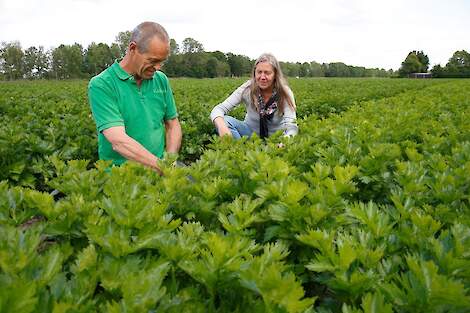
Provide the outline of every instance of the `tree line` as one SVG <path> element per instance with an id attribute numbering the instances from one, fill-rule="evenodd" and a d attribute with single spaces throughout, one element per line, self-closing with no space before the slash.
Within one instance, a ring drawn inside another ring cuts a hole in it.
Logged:
<path id="1" fill-rule="evenodd" d="M 439 64 L 436 65 L 430 70 L 432 77 L 437 78 L 470 78 L 470 54 L 464 50 L 460 50 L 453 53 L 447 64 L 443 67 Z M 422 51 L 411 51 L 402 63 L 398 72 L 400 77 L 407 77 L 414 73 L 424 73 L 428 72 L 429 64 L 429 57 Z"/>
<path id="2" fill-rule="evenodd" d="M 89 78 L 99 73 L 112 64 L 115 60 L 124 57 L 131 35 L 130 31 L 119 32 L 111 46 L 105 43 L 92 43 L 86 48 L 79 44 L 67 45 L 62 44 L 55 48 L 45 50 L 43 46 L 31 47 L 23 50 L 19 41 L 5 42 L 0 43 L 0 80 L 31 79 L 66 79 Z M 211 77 L 232 77 L 249 76 L 254 61 L 246 56 L 218 51 L 208 52 L 204 50 L 203 44 L 192 38 L 186 38 L 179 45 L 174 39 L 170 40 L 171 54 L 161 69 L 170 77 L 193 77 L 198 78 Z M 406 77 L 411 73 L 422 72 L 427 72 L 429 65 L 429 58 L 421 51 L 411 51 L 403 62 L 398 72 L 382 69 L 347 65 L 341 62 L 328 63 L 308 62 L 280 62 L 284 75 L 291 77 L 393 77 L 397 76 Z M 437 65 L 431 70 L 433 77 L 470 77 L 470 55 L 463 50 L 454 53 L 445 67 Z"/>
<path id="3" fill-rule="evenodd" d="M 0 43 L 0 80 L 31 79 L 66 79 L 89 78 L 99 73 L 112 64 L 114 60 L 124 57 L 131 33 L 130 31 L 119 32 L 111 46 L 105 43 L 92 43 L 86 48 L 77 43 L 70 45 L 61 44 L 57 47 L 47 50 L 42 46 L 37 47 L 33 46 L 23 50 L 19 41 L 5 42 Z M 193 77 L 197 78 L 212 77 L 232 77 L 249 76 L 254 60 L 246 56 L 218 51 L 208 52 L 204 50 L 203 44 L 192 38 L 185 38 L 180 45 L 174 39 L 170 39 L 171 54 L 161 69 L 170 77 Z M 352 66 L 339 62 L 321 64 L 313 61 L 301 63 L 280 62 L 284 74 L 291 77 L 387 77 L 393 75 L 393 70 L 373 69 L 356 66 Z"/>

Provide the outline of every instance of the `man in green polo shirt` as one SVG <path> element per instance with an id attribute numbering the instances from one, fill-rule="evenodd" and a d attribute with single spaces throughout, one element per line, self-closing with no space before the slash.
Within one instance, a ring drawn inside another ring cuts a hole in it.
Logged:
<path id="1" fill-rule="evenodd" d="M 133 31 L 126 54 L 122 60 L 116 62 L 106 70 L 91 79 L 88 89 L 89 100 L 98 131 L 98 146 L 99 158 L 105 160 L 112 160 L 114 165 L 119 165 L 128 160 L 133 160 L 161 172 L 157 164 L 158 159 L 163 158 L 166 144 L 166 153 L 173 154 L 179 151 L 181 144 L 182 133 L 172 92 L 168 79 L 160 70 L 163 61 L 167 59 L 170 49 L 168 34 L 161 25 L 151 22 L 145 22 L 138 25 Z"/>

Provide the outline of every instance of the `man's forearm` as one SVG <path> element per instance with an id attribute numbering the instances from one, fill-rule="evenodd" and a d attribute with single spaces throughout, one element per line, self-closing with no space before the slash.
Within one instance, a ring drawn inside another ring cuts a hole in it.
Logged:
<path id="1" fill-rule="evenodd" d="M 131 137 L 127 137 L 127 138 L 115 143 L 112 145 L 113 149 L 128 160 L 132 160 L 154 169 L 161 173 L 161 171 L 157 164 L 158 158 L 147 150 L 139 143 Z"/>
<path id="2" fill-rule="evenodd" d="M 169 153 L 178 153 L 180 149 L 181 145 L 182 137 L 182 132 L 180 124 L 177 120 L 175 120 L 170 122 L 166 122 L 165 126 L 166 128 L 166 151 Z"/>

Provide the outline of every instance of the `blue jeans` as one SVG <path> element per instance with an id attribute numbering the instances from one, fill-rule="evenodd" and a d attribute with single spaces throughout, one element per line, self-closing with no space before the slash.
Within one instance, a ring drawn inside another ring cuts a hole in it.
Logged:
<path id="1" fill-rule="evenodd" d="M 224 115 L 224 120 L 227 126 L 230 130 L 232 134 L 232 138 L 239 139 L 243 136 L 249 137 L 252 135 L 253 131 L 247 124 L 246 122 L 242 121 L 241 121 L 230 116 L 226 115 L 225 117 Z"/>

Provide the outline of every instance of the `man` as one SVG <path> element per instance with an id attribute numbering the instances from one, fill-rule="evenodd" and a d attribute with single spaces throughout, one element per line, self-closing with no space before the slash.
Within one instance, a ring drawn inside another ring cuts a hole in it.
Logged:
<path id="1" fill-rule="evenodd" d="M 138 25 L 133 31 L 126 54 L 122 60 L 116 62 L 106 70 L 91 79 L 88 89 L 89 100 L 98 131 L 98 146 L 99 158 L 105 160 L 112 160 L 114 165 L 119 165 L 128 160 L 133 160 L 154 169 L 162 174 L 161 170 L 157 164 L 158 159 L 163 158 L 166 142 L 166 153 L 171 154 L 177 153 L 181 147 L 182 132 L 177 116 L 175 103 L 168 79 L 160 70 L 162 63 L 167 59 L 170 50 L 169 37 L 166 31 L 161 25 L 151 22 L 145 22 Z"/>

